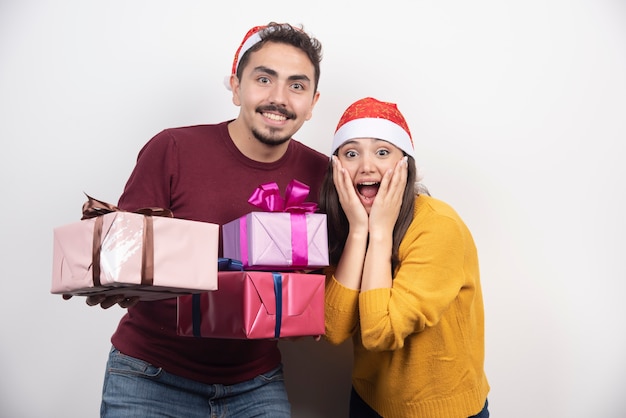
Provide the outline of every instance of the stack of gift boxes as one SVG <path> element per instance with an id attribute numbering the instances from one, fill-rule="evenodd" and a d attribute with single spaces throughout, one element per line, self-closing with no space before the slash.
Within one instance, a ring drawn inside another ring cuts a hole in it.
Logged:
<path id="1" fill-rule="evenodd" d="M 180 336 L 217 338 L 258 339 L 320 335 L 324 333 L 324 275 L 309 272 L 328 266 L 328 247 L 326 215 L 315 213 L 318 205 L 305 201 L 309 187 L 293 179 L 285 191 L 284 199 L 276 183 L 262 184 L 248 201 L 260 210 L 251 212 L 222 226 L 223 257 L 218 259 L 219 225 L 177 219 L 155 210 L 143 210 L 138 213 L 124 212 L 113 206 L 90 198 L 83 208 L 83 221 L 54 229 L 53 272 L 52 294 L 92 295 L 99 293 L 139 296 L 143 301 L 177 297 L 178 310 L 177 331 Z M 180 240 L 181 234 L 185 234 L 190 239 Z"/>
<path id="2" fill-rule="evenodd" d="M 249 203 L 262 210 L 251 212 L 222 226 L 223 254 L 226 259 L 235 260 L 235 266 L 229 269 L 241 271 L 219 271 L 218 276 L 218 291 L 178 297 L 178 335 L 223 338 L 274 338 L 310 335 L 320 335 L 324 333 L 324 276 L 319 274 L 308 274 L 304 271 L 328 266 L 328 248 L 326 215 L 315 213 L 317 206 L 304 200 L 308 194 L 309 187 L 293 179 L 287 188 L 283 199 L 276 183 L 260 185 L 249 199 Z"/>

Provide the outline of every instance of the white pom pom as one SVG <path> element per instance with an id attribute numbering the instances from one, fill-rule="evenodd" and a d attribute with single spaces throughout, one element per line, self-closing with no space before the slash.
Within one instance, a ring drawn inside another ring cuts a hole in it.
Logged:
<path id="1" fill-rule="evenodd" d="M 418 167 L 416 167 L 416 180 L 417 182 L 421 182 L 424 178 L 424 168 Z"/>

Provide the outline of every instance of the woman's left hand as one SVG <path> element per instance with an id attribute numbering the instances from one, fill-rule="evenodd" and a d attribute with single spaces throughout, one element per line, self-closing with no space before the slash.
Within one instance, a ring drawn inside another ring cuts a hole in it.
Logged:
<path id="1" fill-rule="evenodd" d="M 389 169 L 384 175 L 370 212 L 369 221 L 369 228 L 370 234 L 378 228 L 384 228 L 385 231 L 393 231 L 397 218 L 399 214 L 406 185 L 408 169 L 407 157 L 403 157 L 396 165 L 393 170 Z"/>

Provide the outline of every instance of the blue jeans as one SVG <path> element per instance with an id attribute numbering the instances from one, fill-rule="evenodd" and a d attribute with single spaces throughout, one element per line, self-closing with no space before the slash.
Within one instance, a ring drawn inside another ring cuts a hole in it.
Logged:
<path id="1" fill-rule="evenodd" d="M 101 408 L 101 417 L 113 418 L 170 417 L 182 417 L 186 418 L 201 417 L 221 418 L 234 417 L 241 418 L 264 417 L 271 418 L 280 417 L 289 418 L 291 413 L 284 380 L 282 366 L 248 381 L 232 385 L 206 384 L 176 376 L 146 362 L 123 354 L 113 347 L 109 355 L 104 381 Z"/>

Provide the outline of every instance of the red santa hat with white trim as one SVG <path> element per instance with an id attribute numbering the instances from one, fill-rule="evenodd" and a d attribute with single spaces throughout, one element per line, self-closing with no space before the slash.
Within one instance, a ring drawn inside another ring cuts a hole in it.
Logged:
<path id="1" fill-rule="evenodd" d="M 240 59 L 251 47 L 258 43 L 262 40 L 260 33 L 263 30 L 267 28 L 267 26 L 255 26 L 250 29 L 245 35 L 235 54 L 232 65 L 231 74 L 225 77 L 224 82 L 225 85 L 228 90 L 231 90 L 230 83 L 230 76 L 236 74 L 238 67 Z"/>
<path id="2" fill-rule="evenodd" d="M 408 124 L 395 103 L 383 102 L 371 97 L 366 97 L 355 102 L 348 107 L 342 116 L 337 126 L 333 139 L 331 155 L 346 141 L 357 138 L 374 138 L 386 141 L 401 149 L 406 154 L 415 158 L 414 146 Z"/>

